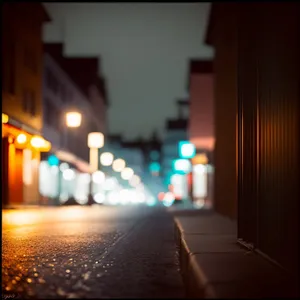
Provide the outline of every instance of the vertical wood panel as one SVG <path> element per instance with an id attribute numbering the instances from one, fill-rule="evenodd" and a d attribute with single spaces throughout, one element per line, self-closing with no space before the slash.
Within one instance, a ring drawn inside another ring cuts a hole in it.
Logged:
<path id="1" fill-rule="evenodd" d="M 291 272 L 296 273 L 299 257 L 299 171 L 298 167 L 299 159 L 299 59 L 300 54 L 299 45 L 299 3 L 273 3 L 255 4 L 244 4 L 240 12 L 239 27 L 239 66 L 238 70 L 239 108 L 239 156 L 239 169 L 241 173 L 239 181 L 239 237 L 250 243 Z"/>

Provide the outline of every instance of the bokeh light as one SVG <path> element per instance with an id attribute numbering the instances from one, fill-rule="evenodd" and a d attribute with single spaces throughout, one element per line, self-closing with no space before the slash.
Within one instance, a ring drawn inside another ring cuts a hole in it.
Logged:
<path id="1" fill-rule="evenodd" d="M 97 184 L 101 184 L 104 183 L 105 179 L 105 174 L 101 171 L 97 171 L 93 173 L 92 176 L 92 181 Z"/>
<path id="2" fill-rule="evenodd" d="M 100 155 L 100 163 L 104 166 L 108 166 L 112 165 L 114 157 L 112 153 L 108 152 L 105 152 Z"/>
<path id="3" fill-rule="evenodd" d="M 67 169 L 63 171 L 63 178 L 68 181 L 68 180 L 72 180 L 75 179 L 75 173 L 73 169 Z"/>
<path id="4" fill-rule="evenodd" d="M 140 184 L 141 180 L 139 176 L 138 175 L 134 175 L 130 178 L 129 182 L 131 186 L 136 187 Z"/>
<path id="5" fill-rule="evenodd" d="M 130 168 L 125 168 L 121 173 L 121 177 L 125 180 L 129 180 L 134 174 L 134 171 Z"/>
<path id="6" fill-rule="evenodd" d="M 115 172 L 120 172 L 125 168 L 126 164 L 124 160 L 122 159 L 117 159 L 113 162 L 112 167 Z"/>
<path id="7" fill-rule="evenodd" d="M 94 196 L 94 201 L 99 204 L 101 204 L 105 202 L 105 194 L 103 193 L 96 193 Z"/>

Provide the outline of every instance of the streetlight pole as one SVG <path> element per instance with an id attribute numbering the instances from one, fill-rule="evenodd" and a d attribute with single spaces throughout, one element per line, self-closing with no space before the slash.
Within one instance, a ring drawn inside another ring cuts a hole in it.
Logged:
<path id="1" fill-rule="evenodd" d="M 63 136 L 62 147 L 66 152 L 68 148 L 68 128 L 76 128 L 80 127 L 81 123 L 82 117 L 81 113 L 74 111 L 70 111 L 65 113 L 65 121 L 63 125 Z M 58 185 L 58 196 L 60 199 L 62 188 L 62 179 L 63 179 L 61 170 L 59 170 L 59 174 L 58 179 L 59 180 Z M 68 195 L 69 197 L 69 192 Z"/>

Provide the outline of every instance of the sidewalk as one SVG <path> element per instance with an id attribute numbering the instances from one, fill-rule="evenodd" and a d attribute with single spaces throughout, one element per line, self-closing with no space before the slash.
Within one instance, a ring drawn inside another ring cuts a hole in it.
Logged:
<path id="1" fill-rule="evenodd" d="M 181 270 L 188 298 L 233 298 L 294 297 L 299 293 L 292 283 L 283 273 L 279 268 L 257 254 L 248 250 L 237 244 L 236 222 L 210 211 L 196 210 L 171 211 L 175 218 L 175 235 L 179 250 Z"/>

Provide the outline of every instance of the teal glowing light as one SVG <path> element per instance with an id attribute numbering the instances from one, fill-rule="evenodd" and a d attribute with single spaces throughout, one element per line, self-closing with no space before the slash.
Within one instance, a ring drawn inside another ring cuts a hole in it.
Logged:
<path id="1" fill-rule="evenodd" d="M 183 141 L 179 142 L 179 156 L 182 158 L 190 158 L 188 159 L 195 157 L 196 153 L 196 149 L 194 144 L 193 144 L 188 141 Z"/>
<path id="2" fill-rule="evenodd" d="M 150 172 L 159 172 L 160 170 L 160 164 L 157 162 L 152 162 L 151 164 L 150 162 L 149 168 Z"/>
<path id="3" fill-rule="evenodd" d="M 48 162 L 50 166 L 58 166 L 59 164 L 59 159 L 54 155 L 50 155 L 48 158 Z"/>

